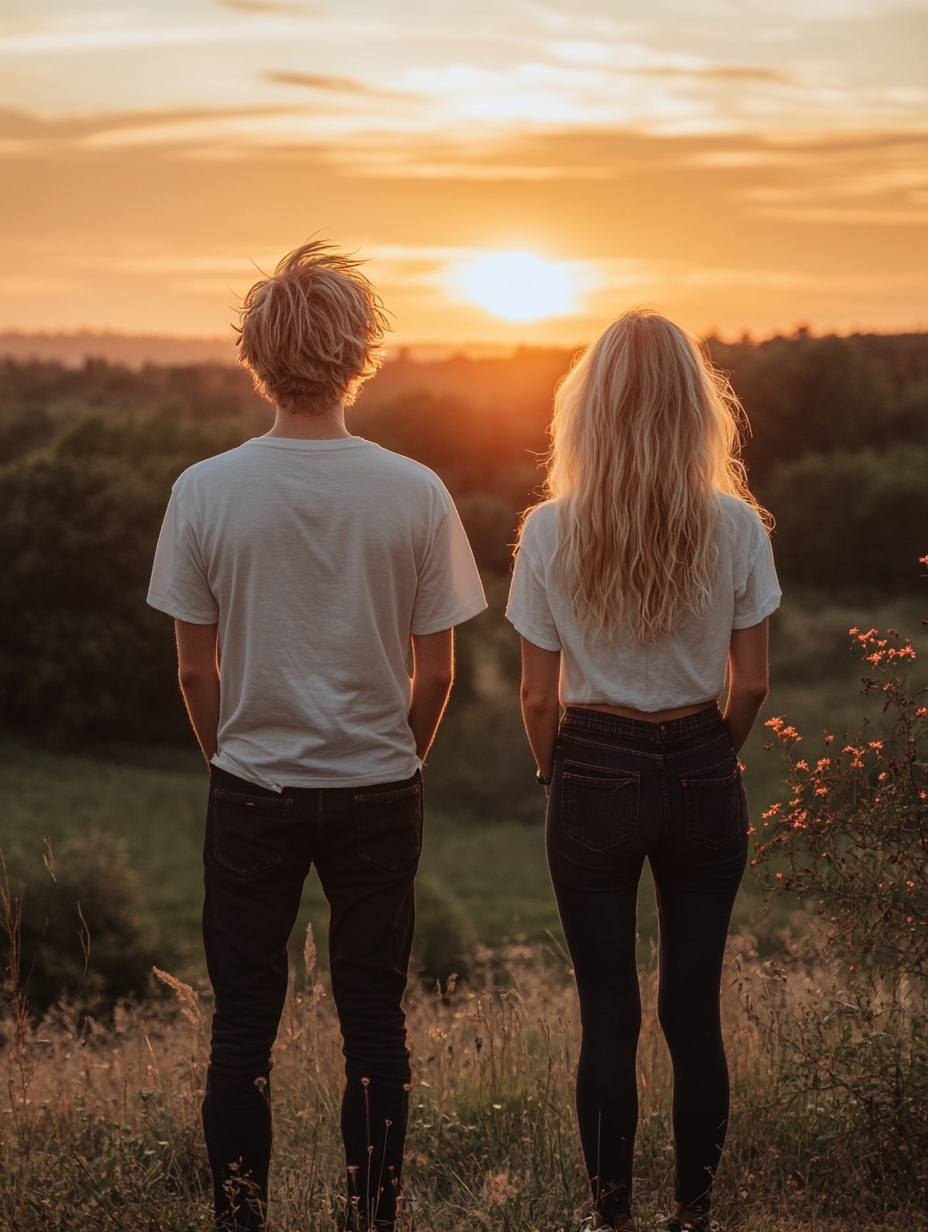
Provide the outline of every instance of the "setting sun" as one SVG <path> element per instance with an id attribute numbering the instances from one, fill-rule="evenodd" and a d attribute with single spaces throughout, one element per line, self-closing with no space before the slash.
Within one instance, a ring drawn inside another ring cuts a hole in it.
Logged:
<path id="1" fill-rule="evenodd" d="M 496 315 L 511 320 L 532 320 L 573 312 L 576 307 L 572 294 L 572 280 L 566 267 L 543 260 L 529 253 L 501 253 L 488 256 L 469 269 L 461 281 L 469 297 Z"/>

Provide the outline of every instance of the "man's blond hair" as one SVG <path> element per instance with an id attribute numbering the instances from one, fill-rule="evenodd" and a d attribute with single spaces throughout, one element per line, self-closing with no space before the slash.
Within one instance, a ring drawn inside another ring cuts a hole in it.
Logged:
<path id="1" fill-rule="evenodd" d="M 381 300 L 370 282 L 360 271 L 361 262 L 338 252 L 326 241 L 309 241 L 280 260 L 272 276 L 257 282 L 248 292 L 241 306 L 238 332 L 239 362 L 252 372 L 258 393 L 285 409 L 301 408 L 318 413 L 339 400 L 350 406 L 363 382 L 375 373 L 383 359 L 379 346 L 389 325 Z"/>

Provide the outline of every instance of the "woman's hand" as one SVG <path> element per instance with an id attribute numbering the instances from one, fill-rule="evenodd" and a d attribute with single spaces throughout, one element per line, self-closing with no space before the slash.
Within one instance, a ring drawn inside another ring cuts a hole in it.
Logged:
<path id="1" fill-rule="evenodd" d="M 523 637 L 521 641 L 522 657 L 521 708 L 526 731 L 541 777 L 551 779 L 560 713 L 558 694 L 561 652 L 541 649 Z"/>

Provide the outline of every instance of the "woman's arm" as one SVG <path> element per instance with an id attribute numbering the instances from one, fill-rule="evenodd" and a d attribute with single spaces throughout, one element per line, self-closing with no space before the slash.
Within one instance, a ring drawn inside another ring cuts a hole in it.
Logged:
<path id="1" fill-rule="evenodd" d="M 521 705 L 525 729 L 540 773 L 546 780 L 551 778 L 560 712 L 558 697 L 561 652 L 541 649 L 523 637 L 521 638 L 522 660 Z"/>
<path id="2" fill-rule="evenodd" d="M 180 686 L 192 725 L 205 758 L 209 764 L 216 752 L 220 705 L 220 678 L 217 658 L 218 624 L 201 625 L 175 620 Z"/>
<path id="3" fill-rule="evenodd" d="M 768 661 L 768 619 L 750 628 L 732 630 L 729 655 L 730 686 L 724 716 L 735 750 L 739 751 L 747 739 L 768 693 L 769 684 Z"/>

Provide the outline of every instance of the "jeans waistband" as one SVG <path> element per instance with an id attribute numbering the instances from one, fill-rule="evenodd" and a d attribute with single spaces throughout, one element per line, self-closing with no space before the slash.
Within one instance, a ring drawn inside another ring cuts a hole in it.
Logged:
<path id="1" fill-rule="evenodd" d="M 659 723 L 634 719 L 576 706 L 567 706 L 562 721 L 562 727 L 568 730 L 593 732 L 618 737 L 633 738 L 658 744 L 711 731 L 722 723 L 722 714 L 716 702 L 702 710 L 688 716 Z"/>

